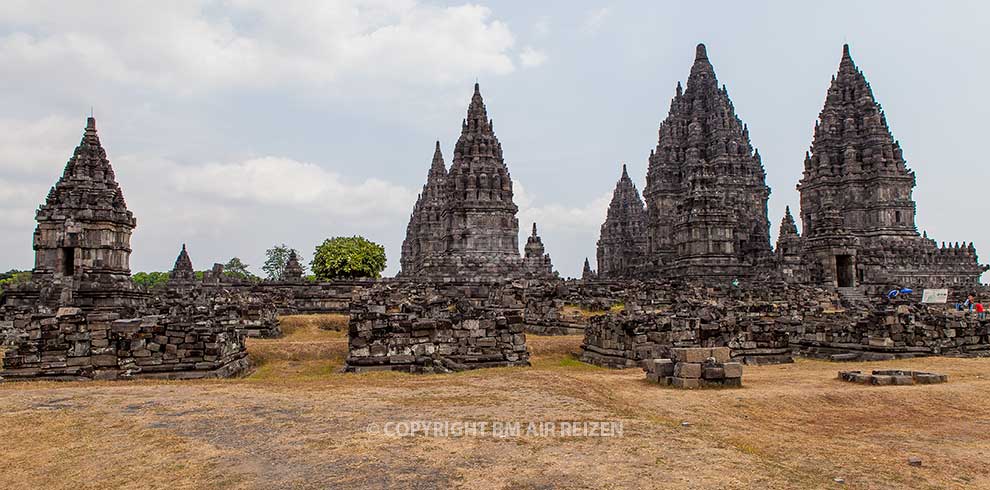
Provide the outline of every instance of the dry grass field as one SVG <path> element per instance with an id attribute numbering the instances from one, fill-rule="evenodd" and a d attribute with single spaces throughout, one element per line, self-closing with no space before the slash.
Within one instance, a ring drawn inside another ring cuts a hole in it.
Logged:
<path id="1" fill-rule="evenodd" d="M 318 328 L 345 319 L 294 317 L 284 319 L 285 339 L 249 341 L 258 369 L 245 379 L 172 382 L 7 383 L 0 386 L 0 489 L 87 488 L 399 488 L 542 489 L 565 488 L 990 488 L 990 359 L 935 358 L 883 363 L 839 364 L 803 360 L 791 365 L 746 368 L 743 389 L 682 391 L 646 384 L 640 370 L 614 371 L 583 365 L 569 355 L 578 348 L 580 337 L 530 337 L 533 368 L 492 369 L 447 375 L 416 376 L 394 373 L 338 374 L 346 352 L 346 333 Z M 622 421 L 622 437 L 438 437 L 427 435 L 404 437 L 383 433 L 388 421 Z M 951 382 L 942 385 L 867 387 L 834 380 L 839 368 L 903 367 L 948 373 Z M 921 467 L 907 465 L 908 457 L 921 457 Z"/>

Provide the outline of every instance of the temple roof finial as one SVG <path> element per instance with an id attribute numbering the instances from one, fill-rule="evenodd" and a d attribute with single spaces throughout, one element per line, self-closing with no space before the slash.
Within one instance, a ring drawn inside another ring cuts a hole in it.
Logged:
<path id="1" fill-rule="evenodd" d="M 534 237 L 537 236 L 537 223 L 535 222 L 533 222 L 532 227 L 532 234 Z"/>
<path id="2" fill-rule="evenodd" d="M 696 60 L 707 59 L 707 54 L 705 45 L 703 43 L 699 43 L 696 48 Z"/>

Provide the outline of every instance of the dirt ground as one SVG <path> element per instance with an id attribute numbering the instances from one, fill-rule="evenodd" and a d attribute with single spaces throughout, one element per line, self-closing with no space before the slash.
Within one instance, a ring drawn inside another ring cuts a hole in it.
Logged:
<path id="1" fill-rule="evenodd" d="M 529 337 L 534 367 L 481 370 L 457 374 L 419 376 L 394 373 L 339 374 L 346 351 L 346 334 L 317 327 L 342 328 L 344 318 L 289 317 L 282 321 L 288 336 L 277 340 L 250 340 L 249 349 L 260 366 L 243 379 L 169 382 L 6 383 L 0 386 L 0 489 L 73 488 L 398 488 L 541 489 L 570 488 L 990 488 L 990 359 L 933 358 L 881 363 L 831 363 L 803 360 L 791 365 L 745 368 L 743 389 L 683 391 L 646 384 L 642 370 L 608 370 L 582 364 L 569 355 L 580 345 L 580 337 Z M 838 369 L 871 369 L 879 367 L 900 367 L 948 373 L 951 382 L 941 385 L 868 387 L 835 380 Z M 474 424 L 475 434 L 458 436 L 402 433 L 416 421 Z M 567 422 L 621 423 L 621 432 L 608 437 L 562 435 Z M 482 432 L 481 423 L 521 423 L 521 434 L 495 437 L 494 425 Z M 525 435 L 527 423 L 554 423 L 555 432 Z M 909 466 L 908 457 L 921 457 L 921 467 Z"/>

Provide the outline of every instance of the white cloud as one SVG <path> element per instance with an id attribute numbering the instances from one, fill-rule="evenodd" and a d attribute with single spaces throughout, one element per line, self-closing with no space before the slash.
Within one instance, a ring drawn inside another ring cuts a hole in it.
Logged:
<path id="1" fill-rule="evenodd" d="M 81 120 L 71 121 L 67 118 L 56 116 L 49 116 L 31 121 L 4 118 L 0 120 L 0 173 L 52 174 L 52 165 L 66 162 L 71 155 L 72 149 L 81 137 Z M 4 192 L 0 188 L 0 196 Z"/>
<path id="2" fill-rule="evenodd" d="M 22 81 L 50 79 L 52 73 L 69 73 L 81 92 L 106 82 L 187 94 L 217 88 L 298 85 L 318 88 L 341 82 L 423 84 L 458 82 L 484 73 L 503 74 L 513 72 L 512 51 L 514 37 L 506 24 L 493 18 L 490 8 L 477 5 L 438 7 L 410 1 L 351 0 L 276 2 L 257 0 L 229 0 L 221 13 L 211 2 L 146 2 L 130 1 L 90 3 L 36 0 L 3 2 L 0 6 L 0 43 L 0 64 L 19 67 L 15 75 Z M 49 81 L 65 87 L 63 79 Z"/>
<path id="3" fill-rule="evenodd" d="M 609 7 L 602 7 L 588 12 L 585 17 L 583 26 L 585 31 L 589 33 L 594 33 L 598 32 L 608 17 L 610 16 L 611 12 Z"/>
<path id="4" fill-rule="evenodd" d="M 179 166 L 174 169 L 172 183 L 178 192 L 267 205 L 281 205 L 305 209 L 318 209 L 320 213 L 342 216 L 374 216 L 379 215 L 402 216 L 409 212 L 415 199 L 415 192 L 402 186 L 374 178 L 355 183 L 349 183 L 339 174 L 328 171 L 315 164 L 277 157 L 262 157 L 235 163 L 214 163 L 198 166 Z"/>
<path id="5" fill-rule="evenodd" d="M 535 49 L 530 46 L 526 46 L 520 54 L 520 61 L 523 66 L 530 67 L 534 67 L 542 65 L 547 60 L 547 56 L 544 52 Z"/>

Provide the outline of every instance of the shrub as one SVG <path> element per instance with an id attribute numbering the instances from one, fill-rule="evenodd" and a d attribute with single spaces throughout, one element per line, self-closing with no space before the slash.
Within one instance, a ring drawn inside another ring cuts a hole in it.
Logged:
<path id="1" fill-rule="evenodd" d="M 326 240 L 316 248 L 311 265 L 311 269 L 317 280 L 323 281 L 338 278 L 356 278 L 365 277 L 378 278 L 386 266 L 386 258 L 384 247 L 359 236 L 351 237 L 337 237 Z"/>

